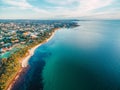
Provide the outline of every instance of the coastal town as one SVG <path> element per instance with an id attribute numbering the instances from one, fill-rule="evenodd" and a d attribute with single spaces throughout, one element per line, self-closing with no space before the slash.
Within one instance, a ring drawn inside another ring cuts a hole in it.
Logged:
<path id="1" fill-rule="evenodd" d="M 19 73 L 21 73 L 24 67 L 27 67 L 26 63 L 27 63 L 29 59 L 33 54 L 36 48 L 40 46 L 42 44 L 50 40 L 54 34 L 56 30 L 63 28 L 73 28 L 79 26 L 76 21 L 77 20 L 0 20 L 0 90 L 8 90 L 8 88 L 12 87 L 13 81 L 15 81 L 15 78 L 18 77 L 19 77 Z"/>
<path id="2" fill-rule="evenodd" d="M 45 20 L 41 21 L 28 21 L 30 20 L 22 21 L 23 20 L 19 21 L 11 21 L 7 20 L 9 21 L 0 21 L 0 55 L 1 59 L 3 55 L 4 58 L 7 58 L 5 57 L 10 55 L 6 55 L 4 54 L 9 51 L 14 47 L 20 44 L 28 44 L 33 42 L 40 37 L 44 36 L 45 32 L 47 32 L 52 29 L 57 28 L 64 28 L 62 27 L 67 28 L 65 27 L 70 28 L 71 26 L 75 26 L 76 23 L 67 21 L 43 21 Z M 49 34 L 51 34 L 50 32 Z"/>

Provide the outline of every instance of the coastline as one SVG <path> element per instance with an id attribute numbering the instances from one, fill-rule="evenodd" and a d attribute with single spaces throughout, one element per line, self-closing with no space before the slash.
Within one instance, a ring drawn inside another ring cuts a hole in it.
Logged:
<path id="1" fill-rule="evenodd" d="M 24 58 L 24 60 L 22 60 L 22 64 L 21 62 L 22 67 L 27 67 L 28 63 L 28 62 L 32 55 L 33 57 L 35 50 L 43 44 L 48 42 L 48 41 L 52 39 L 55 33 L 54 31 L 51 36 L 43 42 L 37 45 L 36 46 L 29 50 L 29 55 Z"/>
<path id="2" fill-rule="evenodd" d="M 35 50 L 43 44 L 48 42 L 48 41 L 52 39 L 56 31 L 56 30 L 53 32 L 52 32 L 50 37 L 41 43 L 37 45 L 30 49 L 28 53 L 30 53 L 20 61 L 23 61 L 21 63 L 21 67 L 19 71 L 18 69 L 18 71 L 11 82 L 7 87 L 6 90 L 11 90 L 16 81 L 18 80 L 21 75 L 22 72 L 23 74 L 24 69 L 28 66 L 28 62 L 30 58 L 34 55 Z"/>
<path id="3" fill-rule="evenodd" d="M 54 31 L 51 36 L 42 43 L 41 43 L 37 45 L 31 49 L 29 51 L 29 55 L 24 58 L 24 61 L 23 59 L 21 64 L 23 68 L 26 67 L 27 67 L 28 63 L 28 62 L 32 55 L 33 57 L 35 50 L 43 44 L 48 42 L 48 41 L 52 39 L 55 33 Z"/>

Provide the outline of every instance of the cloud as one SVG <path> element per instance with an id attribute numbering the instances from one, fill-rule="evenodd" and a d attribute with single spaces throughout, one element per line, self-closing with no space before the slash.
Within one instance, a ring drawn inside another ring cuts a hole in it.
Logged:
<path id="1" fill-rule="evenodd" d="M 95 9 L 104 7 L 110 5 L 112 2 L 112 0 L 82 0 L 80 1 L 81 5 L 80 4 L 79 9 L 90 10 L 94 10 Z"/>
<path id="2" fill-rule="evenodd" d="M 44 0 L 50 3 L 56 4 L 59 5 L 69 5 L 75 3 L 79 3 L 80 0 Z"/>
<path id="3" fill-rule="evenodd" d="M 28 3 L 27 0 L 2 0 L 5 4 L 12 5 L 8 8 L 11 9 L 19 9 L 17 10 L 22 9 L 26 9 L 31 10 L 37 13 L 41 13 L 45 14 L 49 13 L 45 10 L 40 8 L 38 8 Z M 4 6 L 4 8 L 5 8 L 5 7 Z"/>
<path id="4" fill-rule="evenodd" d="M 25 0 L 2 0 L 3 2 L 9 5 L 16 7 L 27 9 L 25 8 L 31 8 L 33 6 L 26 2 L 28 1 Z"/>
<path id="5" fill-rule="evenodd" d="M 99 18 L 101 14 L 102 16 L 103 14 L 103 17 L 107 16 L 109 14 L 111 17 L 109 18 L 115 18 L 115 15 L 110 15 L 111 14 L 116 11 L 117 15 L 118 13 L 117 17 L 119 17 L 118 14 L 119 16 L 120 5 L 118 5 L 118 1 L 116 0 L 44 0 L 41 2 L 38 0 L 31 0 L 31 2 L 34 2 L 32 3 L 27 2 L 30 0 L 3 0 L 1 1 L 5 4 L 2 5 L 8 5 L 9 6 L 9 10 L 6 6 L 3 7 L 7 9 L 7 10 L 12 11 L 14 9 L 19 10 L 17 11 L 26 10 L 31 11 L 31 15 L 35 13 L 38 15 L 36 16 L 35 17 L 39 16 L 38 17 L 39 19 L 40 15 L 46 17 L 44 16 L 48 17 L 61 18 L 59 17 L 63 18 L 67 18 L 84 17 L 94 17 L 94 16 Z M 33 3 L 39 3 L 41 4 L 34 5 Z M 114 8 L 117 7 L 117 9 Z"/>
<path id="6" fill-rule="evenodd" d="M 50 3 L 58 5 L 57 7 L 54 7 L 54 11 L 53 12 L 58 14 L 54 15 L 57 17 L 60 16 L 69 17 L 67 18 L 71 17 L 75 17 L 90 16 L 96 14 L 96 12 L 92 12 L 95 10 L 106 7 L 112 4 L 113 2 L 113 0 L 104 0 L 106 1 L 102 0 L 45 0 L 49 3 Z M 76 3 L 75 2 L 78 4 L 74 7 L 70 6 Z"/>
<path id="7" fill-rule="evenodd" d="M 93 13 L 93 11 L 98 9 L 101 8 L 106 7 L 112 4 L 112 0 L 105 0 L 107 1 L 99 0 L 80 0 L 80 3 L 79 8 L 78 6 L 74 12 L 73 10 L 73 14 L 76 16 L 87 16 L 92 14 L 95 14 L 95 12 Z"/>

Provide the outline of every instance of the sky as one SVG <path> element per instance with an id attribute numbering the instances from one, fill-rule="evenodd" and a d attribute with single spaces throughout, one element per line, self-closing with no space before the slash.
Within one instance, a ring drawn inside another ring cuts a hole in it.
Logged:
<path id="1" fill-rule="evenodd" d="M 73 19 L 120 19 L 120 0 L 0 0 L 0 19 L 70 19 L 68 18 Z"/>

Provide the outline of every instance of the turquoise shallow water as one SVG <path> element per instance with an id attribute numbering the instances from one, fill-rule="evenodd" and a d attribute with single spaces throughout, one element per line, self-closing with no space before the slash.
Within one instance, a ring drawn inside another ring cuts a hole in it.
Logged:
<path id="1" fill-rule="evenodd" d="M 30 59 L 29 63 L 30 67 L 29 69 L 18 84 L 14 87 L 14 90 L 120 90 L 120 21 L 116 20 L 112 20 L 108 21 L 79 21 L 80 27 L 68 29 L 61 29 L 56 32 L 54 37 L 48 43 L 44 44 L 38 48 L 35 52 L 34 56 Z M 22 84 L 23 86 L 20 85 Z"/>

